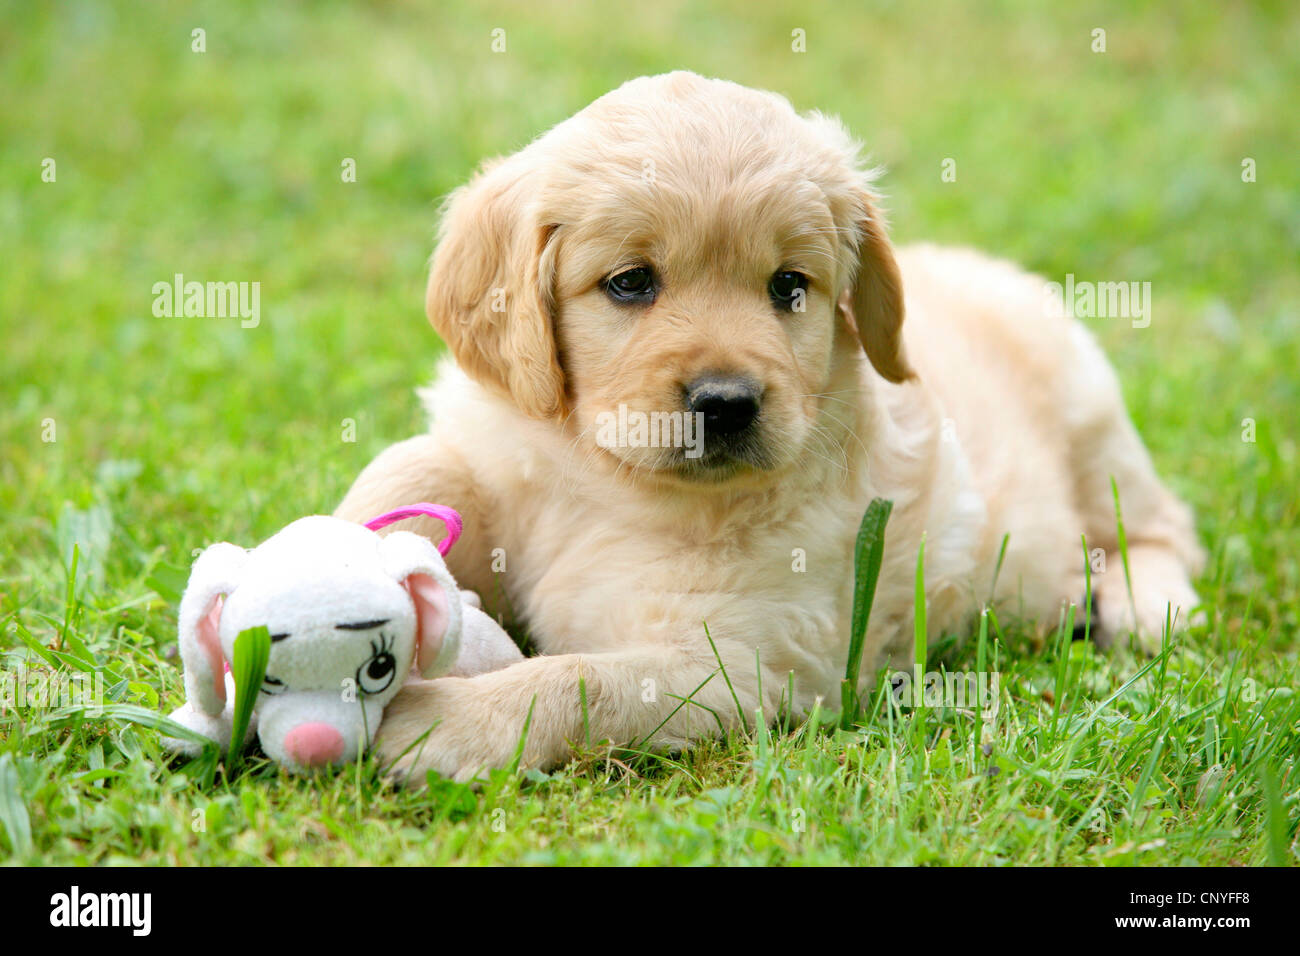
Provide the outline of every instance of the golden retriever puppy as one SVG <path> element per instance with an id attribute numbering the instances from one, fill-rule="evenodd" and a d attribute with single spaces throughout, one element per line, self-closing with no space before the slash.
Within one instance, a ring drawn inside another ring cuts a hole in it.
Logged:
<path id="1" fill-rule="evenodd" d="M 1188 509 L 1163 488 L 1126 413 L 1112 369 L 1084 326 L 1045 306 L 1044 281 L 975 253 L 931 247 L 894 251 L 857 147 L 836 119 L 798 114 L 781 96 L 680 72 L 627 82 L 508 158 L 492 162 L 449 199 L 428 284 L 427 313 L 453 355 L 427 394 L 431 431 L 385 450 L 360 476 L 336 513 L 358 521 L 411 501 L 436 500 L 462 511 L 467 533 L 449 559 L 457 579 L 527 630 L 541 654 L 493 674 L 411 683 L 389 707 L 378 735 L 381 756 L 418 783 L 428 768 L 460 780 L 511 762 L 528 722 L 524 766 L 557 765 L 584 739 L 673 749 L 776 710 L 790 691 L 796 712 L 838 697 L 848 649 L 855 535 L 867 503 L 878 495 L 894 502 L 862 670 L 864 693 L 879 665 L 911 656 L 914 569 L 923 534 L 930 632 L 960 632 L 983 605 L 1055 625 L 1064 604 L 1083 600 L 1086 543 L 1109 554 L 1105 573 L 1094 575 L 1097 635 L 1105 643 L 1134 631 L 1157 647 L 1168 611 L 1185 617 L 1198 602 L 1189 580 L 1202 560 Z M 1130 601 L 1116 536 L 1111 476 L 1121 492 L 1132 581 Z"/>

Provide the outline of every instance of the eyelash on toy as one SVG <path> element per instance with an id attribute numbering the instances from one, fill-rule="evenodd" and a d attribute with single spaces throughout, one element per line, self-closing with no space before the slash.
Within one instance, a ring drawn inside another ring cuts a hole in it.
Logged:
<path id="1" fill-rule="evenodd" d="M 390 653 L 395 643 L 395 637 L 381 632 L 378 641 L 371 641 L 372 658 L 378 657 L 386 653 Z"/>

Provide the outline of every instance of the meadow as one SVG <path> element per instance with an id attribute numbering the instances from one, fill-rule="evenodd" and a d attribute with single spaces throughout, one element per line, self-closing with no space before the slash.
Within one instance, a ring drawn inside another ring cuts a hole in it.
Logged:
<path id="1" fill-rule="evenodd" d="M 104 707 L 0 696 L 0 858 L 18 864 L 843 864 L 1296 865 L 1300 808 L 1298 429 L 1300 422 L 1300 142 L 1295 121 L 1300 14 L 1293 5 L 773 3 L 391 3 L 1 4 L 0 16 L 0 689 L 83 673 L 103 688 Z M 422 314 L 424 282 L 439 200 L 486 158 L 511 151 L 627 78 L 679 67 L 783 92 L 799 107 L 840 114 L 881 166 L 895 240 L 964 243 L 1020 262 L 1051 280 L 1150 282 L 1151 323 L 1089 319 L 1120 372 L 1130 410 L 1168 484 L 1193 505 L 1210 564 L 1198 582 L 1206 619 L 1152 658 L 1072 640 L 1066 624 L 1003 622 L 929 646 L 927 667 L 962 671 L 983 661 L 1000 675 L 1000 708 L 988 723 L 954 710 L 900 711 L 878 697 L 848 730 L 828 710 L 665 757 L 592 748 L 556 772 L 497 773 L 479 790 L 435 780 L 427 790 L 394 790 L 372 758 L 322 779 L 291 778 L 257 757 L 230 774 L 168 761 L 142 714 L 170 710 L 182 699 L 175 607 L 195 550 L 220 539 L 252 545 L 300 515 L 330 511 L 375 452 L 423 427 L 413 389 L 428 381 L 442 346 Z M 157 314 L 154 287 L 175 277 L 260 283 L 259 322 Z"/>

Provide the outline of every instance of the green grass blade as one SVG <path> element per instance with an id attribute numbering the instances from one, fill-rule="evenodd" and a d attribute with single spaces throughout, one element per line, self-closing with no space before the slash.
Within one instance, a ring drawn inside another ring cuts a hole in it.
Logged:
<path id="1" fill-rule="evenodd" d="M 667 716 L 656 725 L 656 727 L 635 744 L 635 749 L 643 749 L 664 726 L 684 707 L 689 703 L 703 707 L 693 700 L 693 695 L 699 691 L 717 675 L 716 669 L 707 676 L 685 697 L 680 697 L 676 695 L 667 695 L 680 701 Z"/>
<path id="2" fill-rule="evenodd" d="M 17 770 L 13 763 L 12 754 L 6 753 L 0 756 L 0 822 L 6 835 L 11 852 L 16 856 L 26 855 L 32 848 L 30 818 L 20 790 Z"/>
<path id="3" fill-rule="evenodd" d="M 864 643 L 883 556 L 884 534 L 893 504 L 890 500 L 874 498 L 868 507 L 861 522 L 855 545 L 854 566 L 854 594 L 849 651 L 842 691 L 841 728 L 848 730 L 859 716 L 858 686 Z"/>
<path id="4" fill-rule="evenodd" d="M 509 766 L 509 772 L 512 776 L 517 773 L 523 757 L 534 714 L 536 695 L 534 694 L 530 700 L 529 706 L 516 748 Z"/>
<path id="5" fill-rule="evenodd" d="M 235 686 L 235 699 L 232 718 L 232 732 L 229 755 L 231 763 L 238 766 L 242 753 L 244 740 L 255 703 L 264 679 L 269 658 L 271 640 L 268 629 L 263 625 L 242 631 L 235 639 L 231 663 Z"/>
<path id="6" fill-rule="evenodd" d="M 914 677 L 923 679 L 928 652 L 928 629 L 925 584 L 924 563 L 926 536 L 922 533 L 918 552 L 915 576 L 914 611 L 914 654 L 915 668 Z M 926 711 L 923 680 L 914 680 L 913 704 L 916 712 L 915 725 L 919 740 L 924 741 L 926 733 Z"/>
<path id="7" fill-rule="evenodd" d="M 585 676 L 579 675 L 579 693 L 585 746 L 589 751 L 592 745 L 589 712 L 589 704 L 585 680 Z"/>
<path id="8" fill-rule="evenodd" d="M 990 587 L 988 602 L 991 604 L 995 601 L 997 584 L 1004 562 L 1009 542 L 1009 532 L 1003 535 Z"/>
<path id="9" fill-rule="evenodd" d="M 1085 643 L 1091 639 L 1092 582 L 1091 564 L 1086 534 L 1081 534 L 1081 542 L 1083 550 L 1085 585 L 1083 601 L 1084 623 L 1084 637 Z"/>
<path id="10" fill-rule="evenodd" d="M 1121 555 L 1127 592 L 1135 628 L 1136 627 L 1137 617 L 1136 603 L 1133 591 L 1126 532 L 1120 504 L 1120 497 L 1117 484 L 1112 475 L 1110 481 L 1114 503 L 1117 531 L 1117 540 Z"/>
<path id="11" fill-rule="evenodd" d="M 1139 815 L 1146 803 L 1148 787 L 1153 777 L 1166 740 L 1165 736 L 1157 736 L 1132 791 L 1128 812 L 1130 819 L 1139 823 Z"/>
<path id="12" fill-rule="evenodd" d="M 61 724 L 73 719 L 106 719 L 143 727 L 173 738 L 207 746 L 214 746 L 211 739 L 173 720 L 154 710 L 134 704 L 124 703 L 108 703 L 89 706 L 62 708 L 52 715 L 51 722 Z"/>
<path id="13" fill-rule="evenodd" d="M 1264 830 L 1268 864 L 1272 866 L 1286 866 L 1292 863 L 1289 847 L 1289 823 L 1279 788 L 1278 781 L 1271 767 L 1265 765 L 1261 771 L 1261 785 L 1263 796 L 1265 823 Z"/>
<path id="14" fill-rule="evenodd" d="M 989 624 L 989 610 L 985 608 L 980 612 L 978 628 L 976 668 L 978 674 L 983 675 L 988 673 L 986 668 L 987 658 L 987 648 Z M 977 750 L 983 739 L 983 707 L 977 706 L 974 710 L 974 724 L 975 728 L 974 741 Z"/>
<path id="15" fill-rule="evenodd" d="M 735 705 L 743 734 L 748 734 L 749 730 L 745 714 L 739 701 L 738 696 L 730 679 L 715 643 L 712 638 L 708 628 L 707 622 L 703 622 L 706 638 L 718 663 L 725 683 Z"/>

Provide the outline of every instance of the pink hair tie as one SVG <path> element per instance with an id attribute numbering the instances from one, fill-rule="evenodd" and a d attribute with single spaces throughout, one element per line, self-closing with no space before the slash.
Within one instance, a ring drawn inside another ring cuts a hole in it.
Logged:
<path id="1" fill-rule="evenodd" d="M 376 531 L 395 522 L 413 517 L 426 516 L 437 518 L 445 524 L 448 530 L 447 536 L 435 546 L 444 557 L 460 537 L 463 529 L 462 519 L 458 512 L 449 507 L 430 503 L 418 503 L 388 512 L 376 517 L 365 523 L 366 528 Z"/>

